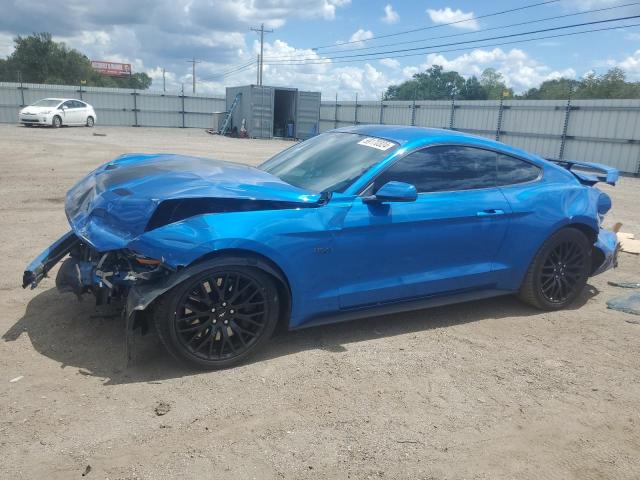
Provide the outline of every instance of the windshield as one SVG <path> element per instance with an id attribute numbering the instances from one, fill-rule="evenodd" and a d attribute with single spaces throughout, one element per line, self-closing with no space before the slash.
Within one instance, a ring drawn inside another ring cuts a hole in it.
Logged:
<path id="1" fill-rule="evenodd" d="M 61 101 L 57 99 L 44 99 L 39 101 L 32 104 L 32 106 L 45 107 L 54 107 L 61 103 Z"/>
<path id="2" fill-rule="evenodd" d="M 342 192 L 365 172 L 390 154 L 398 147 L 397 143 L 377 138 L 352 133 L 332 132 L 322 134 L 288 148 L 262 164 L 259 168 L 278 177 L 289 184 L 305 189 L 317 192 Z"/>

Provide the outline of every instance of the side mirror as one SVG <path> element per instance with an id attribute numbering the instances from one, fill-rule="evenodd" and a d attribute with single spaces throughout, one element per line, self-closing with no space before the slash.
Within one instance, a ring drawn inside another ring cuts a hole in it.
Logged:
<path id="1" fill-rule="evenodd" d="M 399 202 L 414 202 L 417 198 L 417 191 L 414 185 L 402 182 L 394 181 L 388 182 L 378 189 L 374 195 L 362 198 L 365 203 Z"/>

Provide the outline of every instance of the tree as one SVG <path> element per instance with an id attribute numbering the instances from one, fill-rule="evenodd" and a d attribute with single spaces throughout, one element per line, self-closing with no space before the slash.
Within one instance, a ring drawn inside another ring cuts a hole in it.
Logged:
<path id="1" fill-rule="evenodd" d="M 522 98 L 533 99 L 566 99 L 568 96 L 570 91 L 575 92 L 580 82 L 580 81 L 563 78 L 546 80 L 537 88 L 531 88 L 522 95 Z"/>
<path id="2" fill-rule="evenodd" d="M 640 98 L 640 83 L 627 82 L 625 72 L 618 67 L 614 67 L 601 76 L 597 76 L 595 72 L 591 72 L 585 77 L 576 90 L 575 97 L 578 98 Z"/>
<path id="3" fill-rule="evenodd" d="M 507 88 L 503 78 L 502 74 L 497 71 L 493 68 L 487 68 L 482 72 L 479 83 L 486 93 L 487 97 L 486 98 L 495 100 L 500 99 L 502 95 L 510 96 L 514 95 L 512 89 Z"/>
<path id="4" fill-rule="evenodd" d="M 465 79 L 456 72 L 445 72 L 442 66 L 434 65 L 422 73 L 414 74 L 411 80 L 404 82 L 399 85 L 392 85 L 386 90 L 384 98 L 387 100 L 431 100 L 446 99 L 464 90 L 465 84 Z"/>
<path id="5" fill-rule="evenodd" d="M 562 78 L 544 81 L 538 88 L 533 88 L 524 93 L 520 98 L 533 99 L 566 99 L 570 91 L 573 98 L 580 99 L 587 99 L 640 98 L 640 82 L 627 82 L 625 72 L 617 67 L 611 69 L 603 75 L 599 76 L 594 72 L 590 72 L 580 80 Z"/>
<path id="6" fill-rule="evenodd" d="M 136 73 L 127 77 L 107 77 L 100 74 L 92 68 L 90 60 L 83 54 L 77 50 L 68 48 L 64 43 L 53 41 L 50 33 L 38 33 L 26 37 L 18 36 L 14 39 L 15 48 L 12 54 L 8 56 L 6 60 L 0 60 L 0 81 L 10 81 L 14 82 L 19 80 L 18 71 L 23 82 L 71 85 L 78 85 L 82 82 L 89 86 L 102 86 L 126 88 L 147 89 L 151 85 L 152 79 L 145 73 Z"/>
<path id="7" fill-rule="evenodd" d="M 512 96 L 512 90 L 507 88 L 500 73 L 494 69 L 490 68 L 484 70 L 480 79 L 474 76 L 465 79 L 456 71 L 444 71 L 443 66 L 434 65 L 424 72 L 413 75 L 412 79 L 397 85 L 390 86 L 383 97 L 387 100 L 436 100 L 449 99 L 453 96 L 459 99 L 477 100 L 490 99 L 499 99 L 504 90 Z"/>
<path id="8" fill-rule="evenodd" d="M 473 76 L 466 79 L 465 84 L 461 93 L 461 97 L 467 100 L 485 100 L 489 97 L 486 91 L 481 85 L 479 80 L 474 76 Z"/>

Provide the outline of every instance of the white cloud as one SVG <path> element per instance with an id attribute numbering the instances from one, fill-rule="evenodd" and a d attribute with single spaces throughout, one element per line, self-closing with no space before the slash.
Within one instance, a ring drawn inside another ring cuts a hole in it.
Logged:
<path id="1" fill-rule="evenodd" d="M 632 32 L 634 33 L 629 33 L 625 35 L 625 39 L 633 41 L 640 41 L 640 33 L 636 32 Z"/>
<path id="2" fill-rule="evenodd" d="M 612 66 L 617 66 L 623 69 L 627 75 L 627 79 L 635 81 L 640 80 L 640 49 L 637 50 L 631 55 L 619 62 L 614 62 Z"/>
<path id="3" fill-rule="evenodd" d="M 374 36 L 372 31 L 369 30 L 359 29 L 357 31 L 352 34 L 349 40 L 351 42 L 362 42 L 362 41 L 370 39 Z"/>
<path id="4" fill-rule="evenodd" d="M 331 20 L 335 18 L 336 8 L 345 6 L 350 4 L 351 0 L 324 0 L 323 11 L 323 17 L 326 19 Z"/>
<path id="5" fill-rule="evenodd" d="M 396 69 L 400 66 L 400 62 L 398 60 L 390 58 L 384 58 L 379 61 L 379 63 L 387 67 Z"/>
<path id="6" fill-rule="evenodd" d="M 423 71 L 433 65 L 441 65 L 446 70 L 454 70 L 466 77 L 473 76 L 480 76 L 485 68 L 492 67 L 502 74 L 507 85 L 518 92 L 537 86 L 542 82 L 546 80 L 563 77 L 575 78 L 576 74 L 575 70 L 569 68 L 562 70 L 554 70 L 532 58 L 525 52 L 519 49 L 512 49 L 506 52 L 498 47 L 491 50 L 478 49 L 451 59 L 439 54 L 429 54 L 424 64 L 419 67 L 408 67 L 402 70 L 406 79 L 419 71 Z"/>
<path id="7" fill-rule="evenodd" d="M 399 21 L 399 15 L 393 8 L 391 4 L 387 4 L 384 8 L 385 15 L 381 19 L 382 21 L 386 23 L 391 24 L 395 23 Z"/>
<path id="8" fill-rule="evenodd" d="M 146 71 L 157 76 L 157 69 L 164 67 L 167 71 L 167 88 L 175 89 L 191 80 L 190 65 L 184 61 L 192 55 L 203 61 L 197 66 L 198 82 L 202 77 L 203 87 L 199 90 L 218 89 L 214 76 L 250 59 L 246 39 L 252 42 L 257 36 L 247 29 L 264 23 L 267 28 L 279 27 L 292 20 L 309 18 L 333 20 L 340 9 L 349 5 L 350 0 L 136 0 L 136 8 L 131 8 L 131 0 L 113 0 L 88 4 L 85 0 L 67 0 L 63 2 L 8 2 L 12 8 L 0 8 L 0 56 L 4 57 L 13 51 L 12 37 L 40 31 L 51 32 L 55 41 L 64 41 L 69 47 L 78 49 L 92 59 L 122 61 L 133 64 L 136 71 Z M 161 88 L 156 79 L 151 88 Z"/>
<path id="9" fill-rule="evenodd" d="M 480 27 L 472 12 L 464 12 L 459 9 L 453 10 L 449 7 L 437 10 L 433 9 L 429 9 L 426 11 L 433 23 L 440 24 L 448 24 L 454 22 L 460 22 L 450 26 L 463 29 L 476 30 Z"/>
<path id="10" fill-rule="evenodd" d="M 5 57 L 9 55 L 13 51 L 14 47 L 13 40 L 13 36 L 8 34 L 0 33 L 0 57 Z"/>
<path id="11" fill-rule="evenodd" d="M 362 66 L 343 66 L 339 64 L 334 64 L 328 59 L 323 61 L 319 55 L 314 51 L 306 49 L 297 49 L 282 41 L 278 40 L 272 43 L 265 43 L 265 58 L 264 83 L 268 85 L 281 86 L 293 86 L 305 90 L 321 91 L 324 98 L 332 98 L 337 91 L 341 99 L 354 99 L 356 92 L 360 99 L 377 99 L 389 84 L 401 82 L 400 74 L 391 76 L 377 69 L 372 65 L 367 63 Z M 275 58 L 281 57 L 314 59 L 320 64 L 292 65 L 278 65 L 279 61 L 273 60 L 271 64 L 268 57 Z M 234 78 L 232 84 L 241 84 L 255 81 L 255 68 Z M 223 92 L 223 84 L 218 87 Z M 258 48 L 260 44 L 256 43 L 254 48 Z"/>

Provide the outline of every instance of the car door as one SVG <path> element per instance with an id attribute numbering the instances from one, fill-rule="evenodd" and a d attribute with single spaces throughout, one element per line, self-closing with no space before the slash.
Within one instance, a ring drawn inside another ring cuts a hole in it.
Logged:
<path id="1" fill-rule="evenodd" d="M 63 103 L 59 108 L 59 109 L 63 124 L 68 125 L 75 123 L 74 120 L 74 112 L 73 101 L 69 100 Z"/>
<path id="2" fill-rule="evenodd" d="M 74 115 L 75 123 L 82 125 L 86 124 L 87 114 L 87 105 L 83 102 L 76 100 L 73 101 L 75 110 Z"/>
<path id="3" fill-rule="evenodd" d="M 372 193 L 389 181 L 400 181 L 415 185 L 418 192 L 417 200 L 412 202 L 371 203 L 363 201 L 362 196 L 356 199 L 346 216 L 336 246 L 337 259 L 341 266 L 339 294 L 341 308 L 351 308 L 449 293 L 492 288 L 497 282 L 491 265 L 506 233 L 510 208 L 503 194 L 496 186 L 496 152 L 472 147 L 447 145 L 430 147 L 411 153 L 397 161 L 375 179 L 364 193 Z"/>
<path id="4" fill-rule="evenodd" d="M 71 105 L 70 114 L 71 121 L 69 122 L 77 125 L 85 123 L 85 112 L 86 114 L 85 106 L 82 102 L 75 100 L 70 100 Z"/>
<path id="5" fill-rule="evenodd" d="M 536 252 L 545 239 L 552 233 L 554 226 L 562 214 L 557 207 L 559 203 L 554 201 L 553 186 L 550 190 L 548 183 L 542 181 L 543 171 L 540 167 L 528 161 L 501 153 L 498 156 L 497 183 L 512 208 L 512 216 L 508 233 L 503 246 L 497 254 L 495 262 L 495 269 L 503 271 L 505 287 L 519 284 Z"/>

